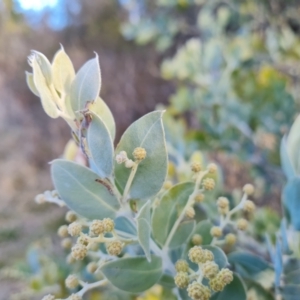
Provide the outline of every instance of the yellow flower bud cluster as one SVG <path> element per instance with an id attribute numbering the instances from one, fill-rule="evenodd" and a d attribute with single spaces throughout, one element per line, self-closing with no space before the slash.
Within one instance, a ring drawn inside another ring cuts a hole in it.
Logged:
<path id="1" fill-rule="evenodd" d="M 141 147 L 136 147 L 138 148 L 135 148 L 132 154 L 135 160 L 135 161 L 139 162 L 145 159 L 147 154 L 146 150 L 145 149 Z"/>
<path id="2" fill-rule="evenodd" d="M 57 232 L 58 236 L 63 238 L 68 237 L 68 227 L 67 225 L 64 225 L 60 226 Z"/>
<path id="3" fill-rule="evenodd" d="M 230 233 L 225 236 L 225 240 L 226 244 L 231 246 L 235 244 L 236 243 L 236 239 L 237 239 L 235 234 L 231 233 Z"/>
<path id="4" fill-rule="evenodd" d="M 201 164 L 197 162 L 194 162 L 191 164 L 191 168 L 192 172 L 197 173 L 199 173 L 200 172 L 202 168 Z"/>
<path id="5" fill-rule="evenodd" d="M 90 226 L 90 233 L 93 235 L 100 236 L 98 235 L 102 234 L 109 232 L 112 232 L 114 229 L 114 222 L 113 220 L 109 218 L 106 218 L 102 220 L 93 220 L 92 224 Z"/>
<path id="6" fill-rule="evenodd" d="M 229 211 L 229 200 L 225 197 L 219 197 L 217 201 L 218 211 L 221 215 L 226 215 Z"/>
<path id="7" fill-rule="evenodd" d="M 204 263 L 208 261 L 212 261 L 214 260 L 214 256 L 212 252 L 199 246 L 195 246 L 190 249 L 188 254 L 190 261 L 191 261 L 198 264 Z"/>
<path id="8" fill-rule="evenodd" d="M 253 213 L 254 212 L 256 207 L 253 201 L 250 200 L 246 200 L 243 207 L 243 210 L 249 213 Z"/>
<path id="9" fill-rule="evenodd" d="M 78 222 L 75 222 L 71 223 L 68 227 L 68 232 L 70 235 L 74 237 L 75 236 L 79 236 L 82 230 L 82 225 Z"/>
<path id="10" fill-rule="evenodd" d="M 207 168 L 208 172 L 211 174 L 216 174 L 218 169 L 216 164 L 212 163 L 208 165 Z"/>
<path id="11" fill-rule="evenodd" d="M 72 275 L 70 275 L 66 278 L 65 283 L 66 287 L 69 289 L 74 289 L 79 285 L 79 281 L 77 277 L 78 276 Z"/>
<path id="12" fill-rule="evenodd" d="M 190 206 L 186 208 L 185 213 L 186 216 L 191 219 L 194 218 L 195 214 L 195 211 L 193 207 L 191 206 Z"/>
<path id="13" fill-rule="evenodd" d="M 201 268 L 205 278 L 210 279 L 211 279 L 219 272 L 219 268 L 217 264 L 213 261 L 209 261 L 205 263 L 201 266 Z"/>
<path id="14" fill-rule="evenodd" d="M 237 223 L 236 224 L 238 229 L 242 231 L 243 231 L 247 230 L 248 226 L 248 221 L 246 219 L 240 218 L 242 219 L 237 220 Z"/>
<path id="15" fill-rule="evenodd" d="M 66 299 L 68 300 L 82 300 L 82 297 L 77 294 L 73 294 Z"/>
<path id="16" fill-rule="evenodd" d="M 222 236 L 223 232 L 222 234 L 222 228 L 215 226 L 213 226 L 210 231 L 210 233 L 212 236 L 217 238 Z"/>
<path id="17" fill-rule="evenodd" d="M 212 191 L 215 187 L 215 180 L 211 178 L 205 178 L 202 183 L 203 188 L 208 191 Z"/>
<path id="18" fill-rule="evenodd" d="M 188 285 L 187 291 L 190 298 L 194 300 L 209 300 L 211 296 L 211 292 L 209 288 L 200 283 L 199 283 L 196 281 L 195 281 Z"/>
<path id="19" fill-rule="evenodd" d="M 202 203 L 203 202 L 205 197 L 204 195 L 205 194 L 199 193 L 195 196 L 194 201 L 197 203 Z"/>
<path id="20" fill-rule="evenodd" d="M 181 271 L 177 273 L 174 279 L 176 286 L 182 289 L 187 287 L 189 283 L 189 276 L 187 272 L 183 272 Z"/>
<path id="21" fill-rule="evenodd" d="M 175 268 L 177 272 L 188 272 L 189 268 L 189 266 L 186 260 L 181 259 L 177 261 L 175 265 Z"/>
<path id="22" fill-rule="evenodd" d="M 122 151 L 118 154 L 117 154 L 115 158 L 117 163 L 120 164 L 124 163 L 126 168 L 132 168 L 134 164 L 134 162 L 130 159 L 128 157 L 126 151 Z"/>
<path id="23" fill-rule="evenodd" d="M 243 188 L 243 192 L 248 195 L 248 196 L 253 194 L 254 192 L 254 186 L 251 184 L 246 184 Z"/>
<path id="24" fill-rule="evenodd" d="M 192 241 L 193 245 L 199 246 L 200 245 L 201 245 L 203 240 L 201 235 L 197 234 L 194 234 L 192 237 Z"/>
<path id="25" fill-rule="evenodd" d="M 225 286 L 229 284 L 233 279 L 233 272 L 226 268 L 224 268 L 220 270 L 215 277 L 211 279 L 209 283 L 212 290 L 217 291 L 215 292 L 221 291 L 223 290 Z"/>
<path id="26" fill-rule="evenodd" d="M 88 250 L 86 246 L 81 244 L 75 244 L 72 248 L 71 253 L 72 257 L 77 260 L 82 260 L 86 257 L 87 253 Z"/>
<path id="27" fill-rule="evenodd" d="M 65 216 L 65 220 L 70 223 L 75 222 L 78 218 L 77 214 L 76 213 L 72 211 L 68 211 Z"/>
<path id="28" fill-rule="evenodd" d="M 106 249 L 108 254 L 113 256 L 117 256 L 120 255 L 125 244 L 118 240 L 115 240 L 107 243 L 106 244 Z"/>

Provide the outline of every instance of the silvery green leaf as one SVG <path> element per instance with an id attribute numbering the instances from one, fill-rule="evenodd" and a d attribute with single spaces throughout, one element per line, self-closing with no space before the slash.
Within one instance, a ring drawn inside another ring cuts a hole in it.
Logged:
<path id="1" fill-rule="evenodd" d="M 244 252 L 233 252 L 228 255 L 229 264 L 233 265 L 237 265 L 241 266 L 246 273 L 250 276 L 254 276 L 260 273 L 261 272 L 271 268 L 270 264 L 262 258 L 250 253 Z"/>
<path id="2" fill-rule="evenodd" d="M 174 276 L 167 274 L 163 274 L 159 281 L 159 284 L 166 288 L 171 289 L 175 287 L 176 287 L 174 280 Z"/>
<path id="3" fill-rule="evenodd" d="M 49 61 L 45 55 L 37 51 L 33 50 L 32 53 L 32 57 L 30 57 L 31 62 L 34 59 L 36 61 L 40 68 L 41 72 L 45 79 L 48 86 L 50 86 L 53 82 L 52 70 L 51 65 Z"/>
<path id="4" fill-rule="evenodd" d="M 283 270 L 282 252 L 281 245 L 280 241 L 277 238 L 275 253 L 274 259 L 275 279 L 275 286 L 278 287 L 280 286 L 281 278 Z"/>
<path id="5" fill-rule="evenodd" d="M 123 258 L 113 261 L 104 264 L 100 269 L 104 276 L 109 280 L 111 284 L 120 289 L 132 293 L 139 293 L 144 291 L 150 288 L 159 281 L 162 274 L 162 262 L 161 258 L 156 256 L 151 256 L 151 262 L 147 261 L 146 257 L 131 257 Z"/>
<path id="6" fill-rule="evenodd" d="M 92 120 L 88 128 L 87 135 L 87 140 L 90 154 L 93 161 L 97 169 L 97 173 L 103 178 L 107 178 L 111 177 L 113 170 L 113 162 L 114 148 L 110 134 L 107 127 L 104 123 L 96 114 L 92 113 Z"/>
<path id="7" fill-rule="evenodd" d="M 190 182 L 186 182 L 175 185 L 165 193 L 161 200 L 159 204 L 154 210 L 152 218 L 152 232 L 153 236 L 157 243 L 163 247 L 173 226 L 187 202 L 189 197 L 192 193 L 194 189 L 194 183 Z"/>
<path id="8" fill-rule="evenodd" d="M 288 216 L 292 224 L 296 230 L 300 230 L 300 220 L 299 216 L 300 206 L 300 177 L 296 177 L 292 179 L 288 181 L 288 182 L 284 188 L 283 193 L 283 203 L 289 216 Z"/>
<path id="9" fill-rule="evenodd" d="M 186 242 L 189 238 L 195 227 L 195 221 L 193 220 L 189 220 L 181 223 L 178 227 L 170 243 L 169 247 L 170 249 L 175 248 L 182 245 L 186 243 Z"/>
<path id="10" fill-rule="evenodd" d="M 80 215 L 89 219 L 102 219 L 106 217 L 114 218 L 115 214 L 119 207 L 119 203 L 111 188 L 110 183 L 98 177 L 98 175 L 87 168 L 70 161 L 59 159 L 52 161 L 51 170 L 52 178 L 55 188 L 60 196 L 65 202 L 69 208 L 70 208 Z"/>
<path id="11" fill-rule="evenodd" d="M 299 300 L 300 290 L 300 285 L 298 284 L 292 284 L 284 286 L 282 288 L 281 294 L 284 298 L 284 300 Z"/>
<path id="12" fill-rule="evenodd" d="M 97 100 L 89 105 L 89 109 L 90 111 L 95 113 L 97 116 L 101 118 L 108 128 L 112 138 L 112 141 L 114 141 L 116 132 L 116 128 L 114 118 L 109 108 L 105 102 L 99 97 L 98 96 Z"/>
<path id="13" fill-rule="evenodd" d="M 289 156 L 291 163 L 291 164 L 298 175 L 300 172 L 299 160 L 300 152 L 300 115 L 299 115 L 294 122 L 291 128 L 287 138 L 287 152 Z"/>
<path id="14" fill-rule="evenodd" d="M 138 239 L 140 244 L 143 249 L 147 259 L 149 261 L 151 260 L 150 249 L 150 242 L 151 230 L 150 221 L 151 217 L 150 214 L 151 202 L 152 201 L 148 200 L 139 211 L 139 212 L 136 219 L 137 221 Z"/>
<path id="15" fill-rule="evenodd" d="M 287 235 L 287 222 L 286 218 L 284 218 L 281 220 L 280 231 L 280 235 L 282 242 L 283 250 L 284 254 L 289 255 L 293 254 L 289 246 Z"/>
<path id="16" fill-rule="evenodd" d="M 26 71 L 25 74 L 26 72 L 26 82 L 28 86 L 32 93 L 39 97 L 39 94 L 37 89 L 36 88 L 35 83 L 34 85 L 33 74 L 31 73 Z"/>
<path id="17" fill-rule="evenodd" d="M 215 263 L 219 266 L 220 270 L 222 268 L 225 268 L 228 264 L 227 256 L 226 255 L 222 249 L 218 247 L 214 246 L 202 246 L 203 249 L 206 249 L 210 251 L 214 254 L 214 259 Z"/>
<path id="18" fill-rule="evenodd" d="M 66 94 L 69 92 L 71 85 L 72 81 L 74 80 L 75 74 L 74 68 L 72 63 L 69 57 L 64 50 L 64 49 L 61 45 L 61 49 L 57 51 L 54 57 L 52 64 L 53 84 L 56 90 L 61 94 Z"/>
<path id="19" fill-rule="evenodd" d="M 124 216 L 119 216 L 114 220 L 115 224 L 115 229 L 118 233 L 120 235 L 124 237 L 131 238 L 133 238 L 137 236 L 137 230 L 134 223 L 131 220 Z"/>
<path id="20" fill-rule="evenodd" d="M 75 77 L 71 85 L 70 98 L 71 96 L 71 104 L 74 112 L 78 111 L 83 110 L 88 102 L 94 102 L 99 95 L 100 90 L 101 86 L 101 76 L 98 56 L 96 53 L 96 57 L 90 60 L 83 65 L 78 72 Z"/>
<path id="21" fill-rule="evenodd" d="M 162 111 L 155 111 L 144 116 L 133 123 L 124 133 L 117 147 L 116 151 L 117 155 L 121 151 L 126 151 L 129 158 L 133 159 L 132 154 L 135 148 L 140 147 L 145 148 L 147 155 L 145 159 L 140 162 L 129 193 L 131 198 L 138 199 L 148 199 L 159 192 L 165 180 L 167 173 L 167 156 L 164 132 L 162 121 Z M 121 192 L 123 192 L 131 170 L 127 168 L 122 164 L 115 163 L 115 172 L 116 182 Z"/>
<path id="22" fill-rule="evenodd" d="M 285 175 L 288 179 L 291 179 L 296 176 L 295 170 L 291 162 L 287 149 L 287 140 L 286 136 L 284 136 L 281 141 L 280 150 L 281 165 Z"/>
<path id="23" fill-rule="evenodd" d="M 33 57 L 32 61 L 33 75 L 34 84 L 36 88 L 41 99 L 41 102 L 44 110 L 49 116 L 53 118 L 57 118 L 59 115 L 59 111 L 57 107 L 57 103 L 59 102 L 59 99 L 57 95 L 52 91 L 51 91 L 41 70 L 40 66 L 37 61 L 36 57 Z"/>
<path id="24" fill-rule="evenodd" d="M 220 292 L 214 294 L 211 298 L 211 300 L 245 300 L 247 299 L 247 295 L 245 285 L 243 281 L 238 274 L 234 274 L 234 276 L 233 280 L 229 285 L 225 286 L 224 290 Z"/>

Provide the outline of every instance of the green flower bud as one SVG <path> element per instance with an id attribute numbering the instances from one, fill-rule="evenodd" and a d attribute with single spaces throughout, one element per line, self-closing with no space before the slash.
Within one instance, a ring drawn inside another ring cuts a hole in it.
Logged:
<path id="1" fill-rule="evenodd" d="M 212 261 L 207 261 L 209 262 L 204 263 L 201 267 L 202 270 L 204 275 L 207 279 L 211 279 L 211 278 L 215 277 L 215 275 L 219 272 L 219 268 L 217 264 L 216 263 Z"/>
<path id="2" fill-rule="evenodd" d="M 182 259 L 181 259 L 177 261 L 175 265 L 175 268 L 177 272 L 188 272 L 189 268 L 189 266 L 187 262 L 188 261 L 186 261 Z"/>
<path id="3" fill-rule="evenodd" d="M 108 253 L 109 254 L 113 256 L 117 256 L 122 252 L 123 246 L 124 246 L 122 242 L 118 240 L 114 240 L 116 241 L 108 242 L 106 245 L 106 249 Z"/>
<path id="4" fill-rule="evenodd" d="M 65 283 L 66 287 L 69 289 L 74 289 L 79 285 L 79 281 L 77 277 L 74 275 L 70 275 L 66 278 Z"/>
<path id="5" fill-rule="evenodd" d="M 86 256 L 87 254 L 87 250 L 86 246 L 85 246 L 81 244 L 75 244 L 72 248 L 71 254 L 74 259 L 79 260 L 83 260 Z"/>
<path id="6" fill-rule="evenodd" d="M 187 291 L 189 296 L 189 297 L 193 299 L 194 300 L 209 300 L 211 295 L 210 289 L 203 285 L 204 284 L 199 283 L 196 281 L 195 281 L 188 285 Z"/>
<path id="7" fill-rule="evenodd" d="M 176 286 L 182 289 L 187 287 L 189 283 L 189 278 L 188 273 L 184 272 L 178 272 L 175 277 L 174 279 Z"/>
<path id="8" fill-rule="evenodd" d="M 79 236 L 82 230 L 82 225 L 78 222 L 75 222 L 71 223 L 68 227 L 68 231 L 71 236 Z"/>

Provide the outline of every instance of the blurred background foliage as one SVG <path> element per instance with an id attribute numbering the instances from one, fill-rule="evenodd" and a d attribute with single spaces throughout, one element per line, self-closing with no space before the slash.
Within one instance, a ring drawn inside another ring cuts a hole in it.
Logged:
<path id="1" fill-rule="evenodd" d="M 57 241 L 53 234 L 56 228 L 62 222 L 63 211 L 49 205 L 39 207 L 32 201 L 36 193 L 52 188 L 47 163 L 61 154 L 70 134 L 63 121 L 52 120 L 45 115 L 38 100 L 26 87 L 24 70 L 28 70 L 27 58 L 32 48 L 52 57 L 61 42 L 77 68 L 96 51 L 99 55 L 103 78 L 101 97 L 107 102 L 115 117 L 119 136 L 131 122 L 159 105 L 166 108 L 165 121 L 171 161 L 178 165 L 178 157 L 187 162 L 195 150 L 201 150 L 205 155 L 218 162 L 223 170 L 224 187 L 225 193 L 231 193 L 248 181 L 253 181 L 257 187 L 256 198 L 258 204 L 271 206 L 280 212 L 281 187 L 284 181 L 279 163 L 279 142 L 300 110 L 300 65 L 300 3 L 296 0 L 139 0 L 59 0 L 55 6 L 37 10 L 23 10 L 19 1 L 2 0 L 0 7 L 0 132 L 1 139 L 0 158 L 0 254 L 1 300 L 20 291 L 30 282 L 32 287 L 38 290 L 44 285 L 34 278 L 40 278 L 48 284 L 62 282 L 63 275 L 58 268 L 56 280 L 40 274 L 44 269 L 35 267 L 37 262 L 50 259 L 55 267 L 55 252 L 45 258 L 37 249 L 41 247 L 51 248 Z M 259 212 L 255 225 L 258 238 L 267 230 L 275 232 L 280 219 L 274 211 L 267 209 Z M 11 274 L 7 268 L 23 257 L 28 246 L 33 243 L 28 254 L 29 265 L 20 266 L 21 274 Z M 54 236 L 51 240 L 39 240 L 50 233 Z M 38 251 L 36 255 L 31 256 L 32 251 Z M 28 273 L 37 275 L 29 278 Z"/>

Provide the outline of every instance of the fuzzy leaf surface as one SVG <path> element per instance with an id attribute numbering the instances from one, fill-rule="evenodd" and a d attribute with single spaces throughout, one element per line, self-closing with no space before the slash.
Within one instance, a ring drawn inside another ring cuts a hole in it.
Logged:
<path id="1" fill-rule="evenodd" d="M 148 262 L 147 258 L 143 256 L 141 257 L 135 257 L 123 258 L 113 261 L 106 263 L 101 267 L 101 271 L 104 275 L 111 283 L 111 284 L 120 289 L 132 293 L 139 293 L 144 291 L 148 289 L 158 282 L 162 274 L 162 262 L 160 257 L 154 256 L 151 257 L 151 262 Z"/>
<path id="2" fill-rule="evenodd" d="M 191 182 L 186 182 L 175 185 L 165 193 L 160 202 L 160 203 L 154 210 L 152 218 L 152 233 L 154 238 L 159 245 L 163 247 L 173 226 L 187 202 L 190 195 L 193 191 L 195 185 Z"/>
<path id="3" fill-rule="evenodd" d="M 94 102 L 97 98 L 99 94 L 101 86 L 101 76 L 98 56 L 96 53 L 96 57 L 86 62 L 80 69 L 76 75 L 71 85 L 70 98 L 73 111 L 75 112 L 85 109 L 87 102 Z"/>
<path id="4" fill-rule="evenodd" d="M 52 178 L 54 185 L 60 196 L 66 203 L 68 207 L 80 215 L 89 219 L 102 219 L 107 217 L 114 218 L 115 214 L 119 207 L 119 203 L 109 186 L 108 182 L 102 183 L 95 180 L 100 180 L 104 182 L 98 175 L 87 168 L 70 161 L 59 159 L 52 161 L 51 170 Z"/>
<path id="5" fill-rule="evenodd" d="M 26 82 L 28 86 L 32 93 L 39 97 L 39 94 L 34 83 L 33 74 L 29 72 L 26 71 L 25 73 L 26 75 Z"/>
<path id="6" fill-rule="evenodd" d="M 109 108 L 105 102 L 99 97 L 98 96 L 97 100 L 89 105 L 89 110 L 94 113 L 100 118 L 101 118 L 107 127 L 111 135 L 112 141 L 114 141 L 116 132 L 116 127 L 115 123 L 114 118 Z"/>
<path id="7" fill-rule="evenodd" d="M 138 239 L 140 244 L 143 249 L 147 259 L 149 261 L 151 260 L 150 249 L 151 226 L 150 224 L 151 220 L 150 210 L 151 206 L 151 203 L 149 199 L 143 206 L 140 210 L 139 213 L 137 217 L 137 221 Z"/>
<path id="8" fill-rule="evenodd" d="M 162 111 L 155 111 L 144 116 L 132 124 L 124 133 L 116 149 L 116 155 L 121 151 L 126 151 L 129 158 L 133 159 L 132 153 L 136 147 L 141 147 L 146 149 L 147 155 L 145 159 L 140 162 L 129 193 L 131 198 L 144 200 L 149 198 L 159 192 L 165 180 L 167 173 L 167 156 L 164 132 L 162 121 Z M 123 192 L 131 170 L 127 168 L 122 164 L 115 163 L 115 175 L 117 184 L 121 192 Z"/>
<path id="9" fill-rule="evenodd" d="M 91 157 L 97 169 L 99 176 L 103 178 L 108 178 L 112 175 L 113 171 L 113 160 L 114 148 L 111 136 L 106 125 L 96 114 L 92 113 L 92 120 L 87 132 L 87 137 L 88 145 Z"/>

